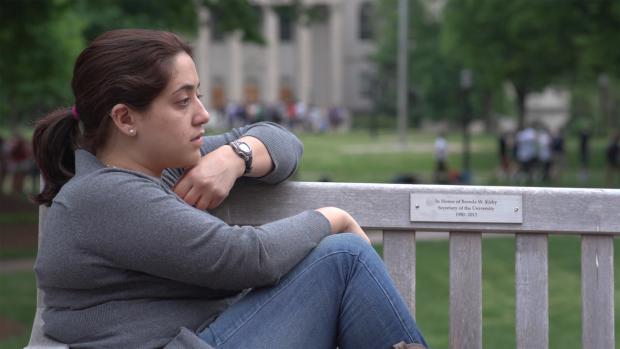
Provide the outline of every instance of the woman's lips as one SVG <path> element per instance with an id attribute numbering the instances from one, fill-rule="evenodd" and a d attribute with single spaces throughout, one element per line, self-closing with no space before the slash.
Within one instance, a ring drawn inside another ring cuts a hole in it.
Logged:
<path id="1" fill-rule="evenodd" d="M 202 143 L 202 137 L 204 136 L 204 132 L 199 133 L 196 137 L 195 137 L 191 139 L 190 138 L 190 142 L 194 142 L 201 141 Z"/>
<path id="2" fill-rule="evenodd" d="M 198 135 L 190 140 L 190 142 L 198 144 L 202 144 L 202 138 L 204 134 L 202 133 Z"/>

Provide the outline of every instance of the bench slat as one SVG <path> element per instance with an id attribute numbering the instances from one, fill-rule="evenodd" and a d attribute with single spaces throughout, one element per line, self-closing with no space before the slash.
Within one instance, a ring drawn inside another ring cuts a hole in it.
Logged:
<path id="1" fill-rule="evenodd" d="M 584 236 L 581 241 L 581 271 L 582 311 L 582 348 L 588 349 L 593 348 L 614 348 L 615 343 L 614 332 L 614 279 L 613 256 L 613 237 L 603 236 Z"/>
<path id="2" fill-rule="evenodd" d="M 383 258 L 389 272 L 394 281 L 397 288 L 403 297 L 413 315 L 415 316 L 415 291 L 416 250 L 416 240 L 415 232 L 405 231 L 393 231 L 387 230 L 383 232 Z"/>
<path id="3" fill-rule="evenodd" d="M 450 332 L 449 343 L 451 349 L 482 349 L 482 268 L 481 233 L 471 233 L 451 232 L 449 240 L 450 270 Z"/>
<path id="4" fill-rule="evenodd" d="M 461 231 L 514 234 L 515 232 L 553 234 L 617 234 L 620 211 L 615 208 L 620 206 L 620 189 L 587 189 L 465 186 L 393 184 L 343 183 L 288 182 L 277 186 L 242 184 L 234 187 L 222 206 L 212 212 L 228 223 L 257 225 L 296 214 L 304 210 L 327 206 L 335 206 L 346 210 L 356 218 L 362 227 L 381 230 L 390 229 L 395 230 L 406 229 L 420 232 L 433 231 Z M 411 194 L 435 194 L 439 196 L 456 194 L 479 195 L 523 195 L 522 211 L 524 219 L 522 224 L 502 223 L 412 222 L 410 209 Z"/>
<path id="5" fill-rule="evenodd" d="M 548 307 L 548 236 L 537 234 L 516 234 L 515 261 L 516 307 L 516 348 L 549 348 L 548 332 L 549 328 Z"/>

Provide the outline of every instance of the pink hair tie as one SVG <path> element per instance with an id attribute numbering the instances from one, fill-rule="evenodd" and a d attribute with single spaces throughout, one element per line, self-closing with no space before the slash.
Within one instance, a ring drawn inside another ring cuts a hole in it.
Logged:
<path id="1" fill-rule="evenodd" d="M 78 121 L 79 121 L 79 114 L 77 110 L 75 105 L 74 104 L 71 108 L 71 110 L 72 118 Z"/>

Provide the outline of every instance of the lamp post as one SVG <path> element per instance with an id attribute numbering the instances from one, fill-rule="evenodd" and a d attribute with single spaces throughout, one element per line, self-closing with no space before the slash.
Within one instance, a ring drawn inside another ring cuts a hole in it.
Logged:
<path id="1" fill-rule="evenodd" d="M 610 84 L 608 75 L 602 72 L 598 77 L 599 92 L 600 100 L 601 122 L 603 129 L 615 127 L 613 118 L 611 116 L 609 105 L 609 88 Z"/>
<path id="2" fill-rule="evenodd" d="M 462 127 L 463 136 L 462 165 L 461 181 L 467 185 L 471 179 L 470 164 L 470 144 L 469 125 L 471 117 L 471 108 L 469 98 L 471 88 L 473 84 L 473 75 L 470 69 L 463 69 L 460 73 L 460 85 L 462 92 L 463 104 Z"/>
<path id="3" fill-rule="evenodd" d="M 399 34 L 398 57 L 398 74 L 397 78 L 398 84 L 397 98 L 398 112 L 398 129 L 399 139 L 401 146 L 405 147 L 407 142 L 407 130 L 408 108 L 408 102 L 407 98 L 408 90 L 408 71 L 407 67 L 408 49 L 408 0 L 399 0 L 399 13 L 398 30 Z"/>

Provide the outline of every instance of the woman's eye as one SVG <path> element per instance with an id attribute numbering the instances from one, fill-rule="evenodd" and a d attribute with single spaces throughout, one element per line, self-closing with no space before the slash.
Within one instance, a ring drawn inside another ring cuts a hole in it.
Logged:
<path id="1" fill-rule="evenodd" d="M 185 98 L 183 99 L 178 102 L 181 106 L 185 106 L 189 105 L 190 101 L 190 98 Z"/>

